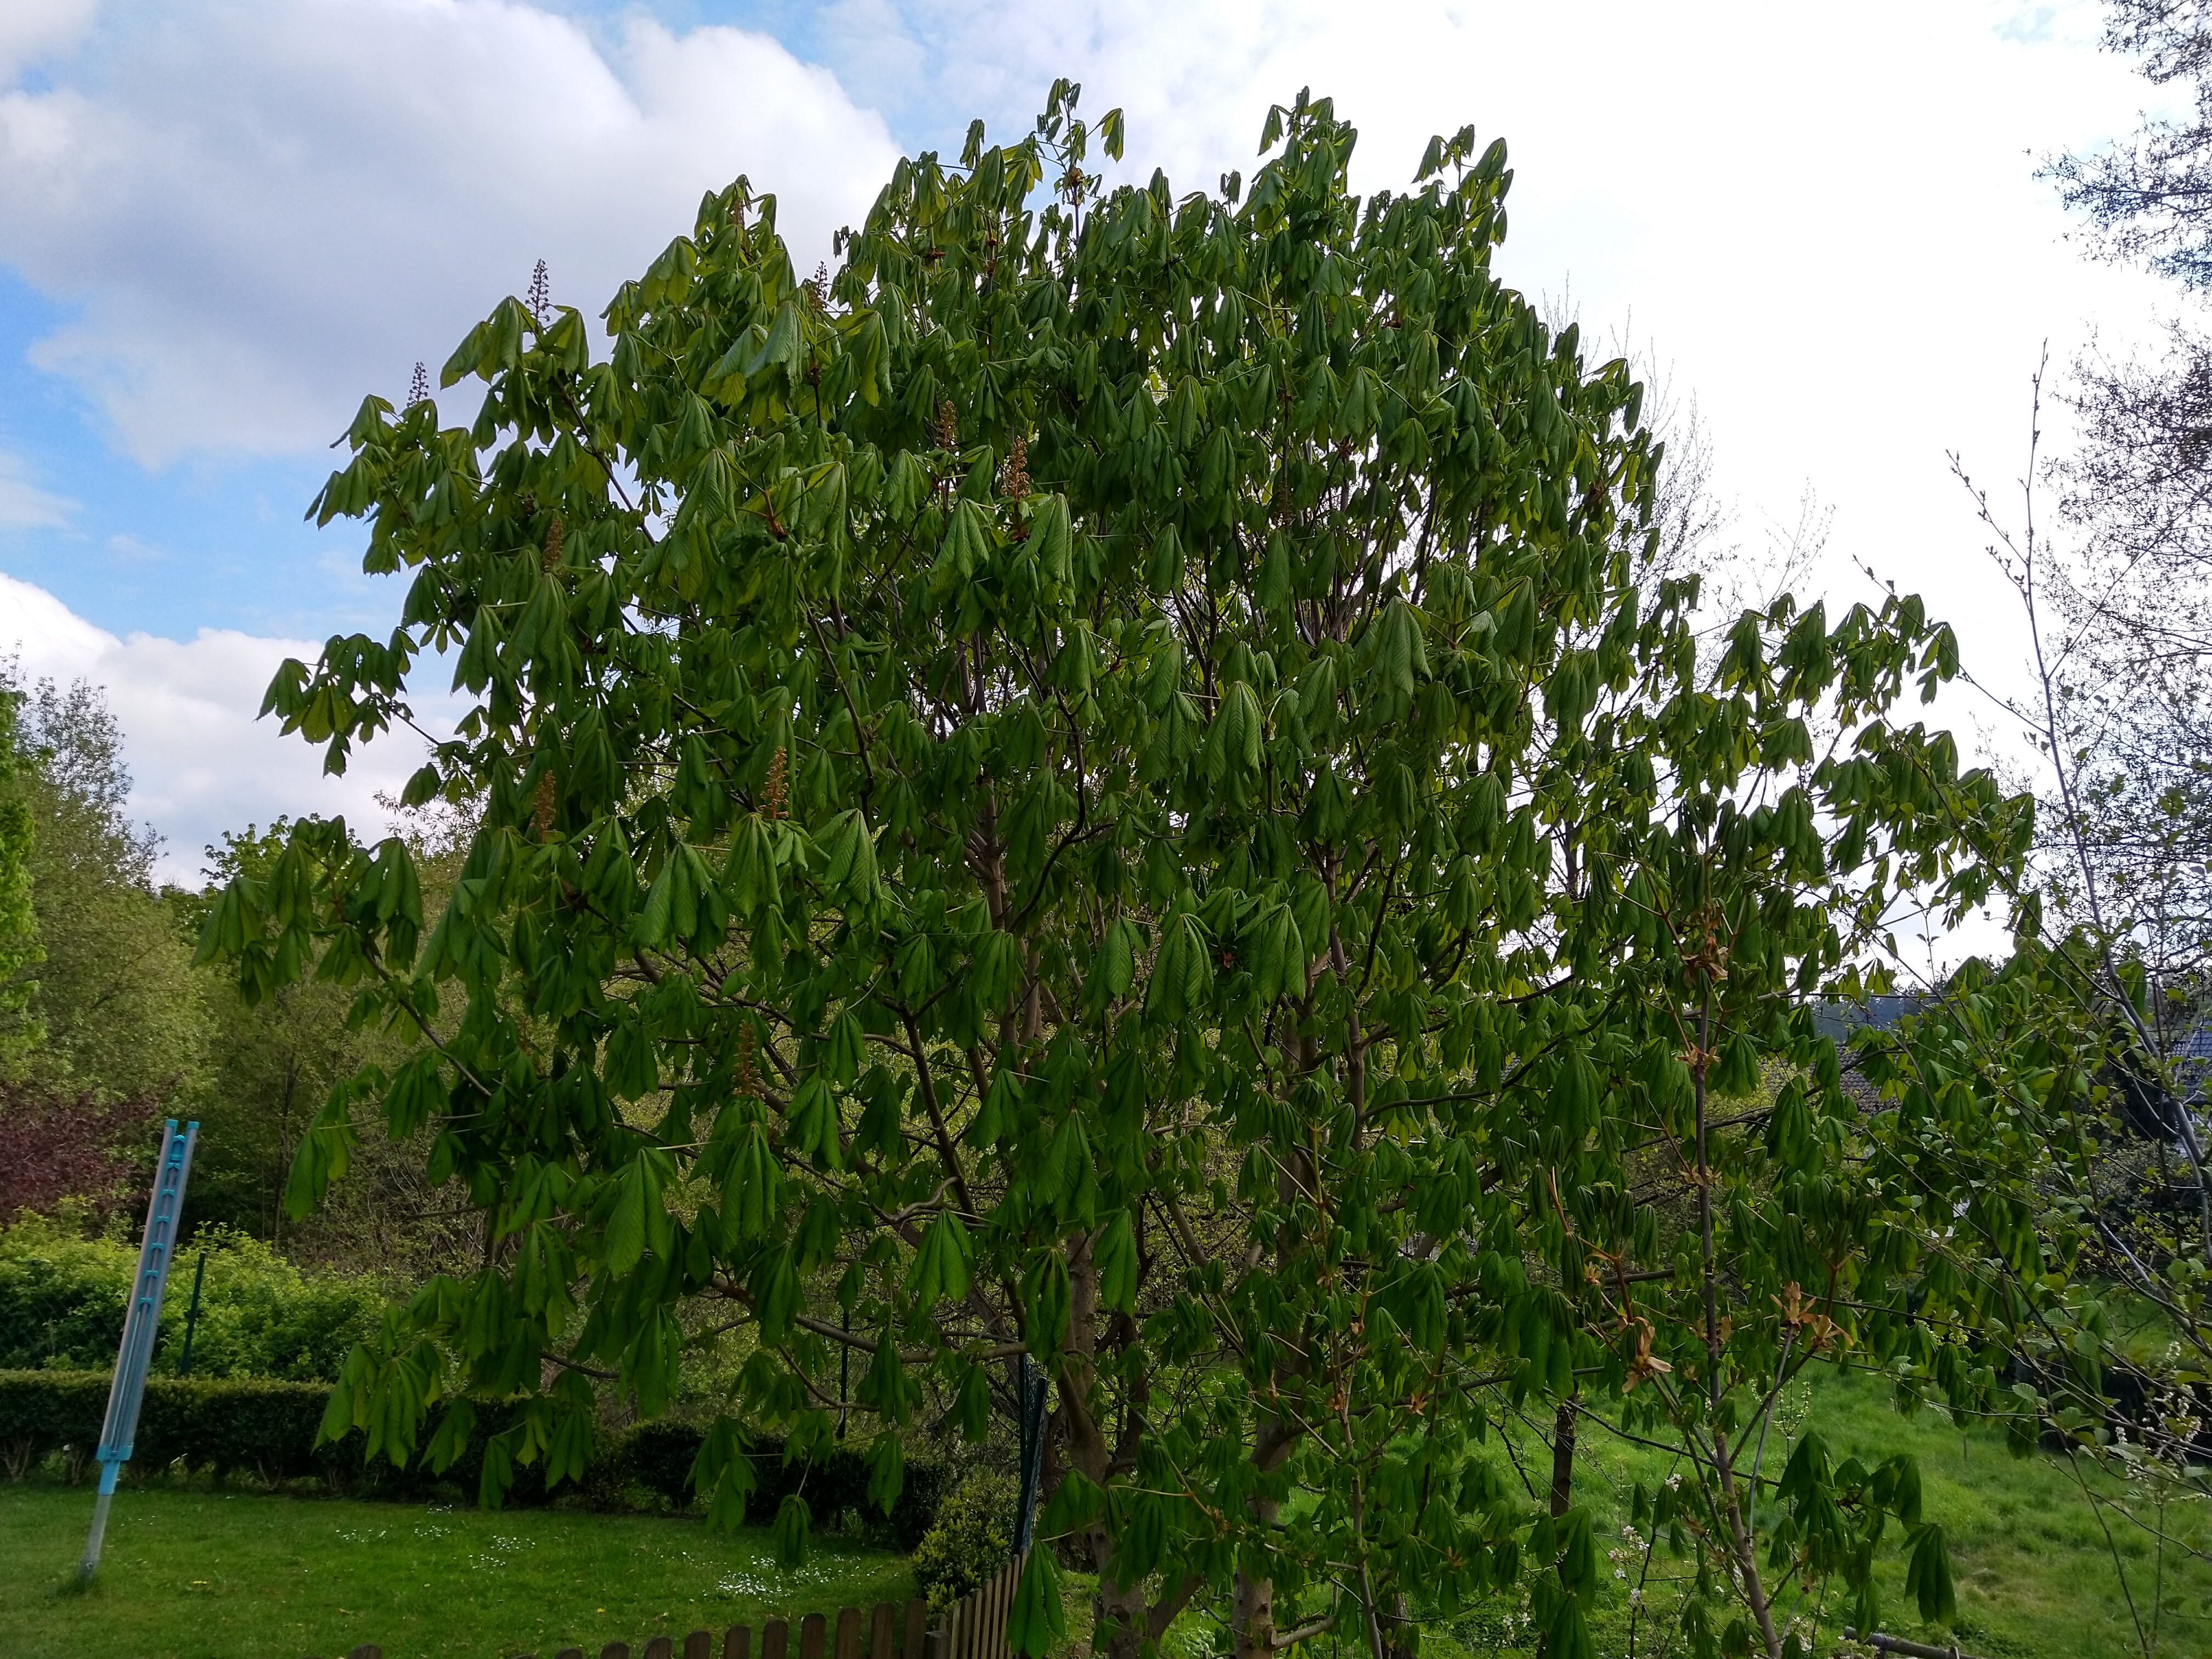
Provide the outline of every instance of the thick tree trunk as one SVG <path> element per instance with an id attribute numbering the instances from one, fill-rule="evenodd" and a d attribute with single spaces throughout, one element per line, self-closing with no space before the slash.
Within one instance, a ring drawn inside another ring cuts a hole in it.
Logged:
<path id="1" fill-rule="evenodd" d="M 1272 1575 L 1261 1575 L 1241 1565 L 1233 1581 L 1232 1640 L 1234 1659 L 1274 1659 L 1276 1627 Z M 1251 1460 L 1256 1474 L 1271 1474 L 1287 1459 L 1300 1437 L 1301 1430 L 1280 1418 L 1261 1418 L 1255 1429 Z M 1278 1165 L 1278 1200 L 1287 1207 L 1314 1185 L 1310 1152 L 1301 1145 L 1287 1147 Z M 1247 1501 L 1259 1540 L 1247 1559 L 1262 1559 L 1271 1547 L 1279 1506 L 1274 1500 L 1256 1495 Z M 1298 1271 L 1298 1265 L 1286 1253 L 1289 1247 L 1279 1234 L 1275 1271 L 1285 1275 Z M 1286 1381 L 1299 1370 L 1295 1362 L 1279 1367 Z"/>
<path id="2" fill-rule="evenodd" d="M 1066 1440 L 1066 1465 L 1103 1488 L 1110 1474 L 1111 1453 L 1097 1395 L 1097 1274 L 1087 1237 L 1079 1234 L 1069 1238 L 1070 1326 L 1060 1370 L 1060 1420 Z M 1186 1589 L 1157 1621 L 1142 1583 L 1122 1584 L 1115 1577 L 1112 1538 L 1102 1516 L 1082 1535 L 1091 1568 L 1097 1576 L 1092 1644 L 1093 1659 L 1137 1659 L 1145 1640 L 1157 1640 L 1189 1593 Z"/>
<path id="3" fill-rule="evenodd" d="M 1275 1627 L 1273 1577 L 1253 1573 L 1240 1566 L 1235 1578 L 1232 1612 L 1234 1659 L 1273 1659 Z M 1300 1431 L 1277 1419 L 1261 1419 L 1255 1438 L 1252 1463 L 1262 1475 L 1273 1472 L 1290 1455 Z M 1277 1522 L 1279 1506 L 1273 1500 L 1255 1496 L 1249 1502 L 1249 1512 L 1261 1536 L 1263 1551 Z"/>
<path id="4" fill-rule="evenodd" d="M 1235 1659 L 1274 1659 L 1274 1626 L 1272 1577 L 1249 1576 L 1240 1568 L 1235 1578 L 1233 1607 L 1234 1649 Z M 1262 1503 L 1256 1507 L 1267 1512 L 1261 1518 L 1272 1523 L 1274 1504 Z"/>

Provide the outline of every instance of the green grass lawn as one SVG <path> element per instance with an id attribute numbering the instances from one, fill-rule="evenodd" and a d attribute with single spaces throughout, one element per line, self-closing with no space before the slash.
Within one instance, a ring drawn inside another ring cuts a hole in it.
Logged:
<path id="1" fill-rule="evenodd" d="M 1855 1455 L 1869 1463 L 1901 1450 L 1920 1460 L 1925 1515 L 1947 1528 L 1960 1612 L 1955 1629 L 1923 1626 L 1905 1592 L 1900 1528 L 1893 1526 L 1880 1568 L 1884 1632 L 1995 1659 L 2123 1659 L 2142 1653 L 2105 1535 L 2065 1457 L 2043 1453 L 2016 1460 L 1995 1430 L 1960 1430 L 1933 1410 L 1906 1419 L 1890 1408 L 1887 1387 L 1863 1378 L 1827 1374 L 1795 1389 L 1784 1417 L 1814 1422 L 1838 1460 Z M 1601 1552 L 1617 1550 L 1593 1625 L 1600 1659 L 1621 1659 L 1629 1652 L 1629 1598 L 1640 1554 L 1620 1534 L 1635 1480 L 1656 1485 L 1670 1470 L 1667 1458 L 1586 1428 L 1577 1446 L 1577 1498 L 1596 1510 Z M 2155 1631 L 2158 1659 L 2212 1659 L 2212 1568 L 2169 1552 L 2162 1586 L 2169 1602 Z M 1424 1632 L 1422 1659 L 1478 1659 L 1534 1652 L 1528 1627 L 1508 1623 L 1516 1608 L 1504 1602 Z M 1687 1650 L 1668 1613 L 1686 1564 L 1671 1561 L 1662 1547 L 1655 1556 L 1633 1650 L 1638 1659 L 1678 1659 Z M 2109 1510 L 2106 1516 L 2147 1630 L 2150 1625 L 2156 1567 L 2148 1536 Z M 1194 1609 L 1179 1620 L 1164 1646 L 1169 1659 L 1198 1659 L 1224 1649 L 1224 1608 Z M 1818 1633 L 1812 1654 L 1871 1651 L 1842 1642 L 1843 1612 L 1832 1596 L 1826 1608 L 1794 1608 Z M 1510 1437 L 1522 1468 L 1540 1490 L 1549 1477 L 1549 1448 L 1534 1431 L 1516 1429 Z M 1309 1644 L 1310 1659 L 1364 1659 L 1357 1643 L 1333 1634 Z M 2120 1482 L 2085 1470 L 2100 1495 L 2117 1495 Z M 1085 1634 L 1088 1611 L 1071 1607 L 1071 1633 Z M 2212 1534 L 2212 1516 L 2198 1510 L 2198 1531 Z M 2173 1511 L 2167 1523 L 2178 1532 L 2190 1517 Z"/>
<path id="2" fill-rule="evenodd" d="M 1885 1632 L 1998 1659 L 2114 1659 L 2142 1652 L 2104 1530 L 2065 1457 L 2041 1452 L 2022 1460 L 2008 1455 L 2001 1432 L 1976 1427 L 1961 1432 L 1943 1413 L 1923 1411 L 1907 1419 L 1890 1409 L 1887 1387 L 1864 1378 L 1825 1374 L 1799 1391 L 1796 1405 L 1820 1429 L 1835 1457 L 1857 1456 L 1869 1464 L 1898 1450 L 1912 1452 L 1922 1467 L 1924 1515 L 1947 1528 L 1960 1614 L 1953 1630 L 1923 1626 L 1905 1592 L 1899 1528 L 1893 1527 L 1880 1570 Z M 1669 1467 L 1662 1456 L 1586 1430 L 1577 1447 L 1577 1499 L 1595 1506 L 1602 1521 L 1601 1547 L 1620 1550 L 1620 1560 L 1606 1564 L 1630 1575 L 1612 1583 L 1597 1621 L 1598 1652 L 1610 1659 L 1626 1652 L 1629 1588 L 1638 1557 L 1620 1535 L 1633 1482 L 1662 1480 Z M 2170 1550 L 2165 1564 L 2157 1653 L 2175 1659 L 2212 1656 L 2212 1568 Z M 2150 1626 L 2157 1565 L 2149 1535 L 2109 1510 L 2106 1515 L 2146 1628 Z M 1662 1548 L 1655 1556 L 1637 1654 L 1663 1653 L 1674 1633 L 1662 1617 L 1671 1593 L 1662 1579 L 1680 1570 Z M 1826 1609 L 1796 1608 L 1819 1625 L 1818 1654 L 1828 1654 L 1841 1642 L 1844 1615 L 1832 1596 Z M 1461 1626 L 1462 1641 L 1435 1644 L 1445 1650 L 1492 1651 L 1481 1620 Z M 1548 1453 L 1530 1436 L 1522 1462 L 1539 1481 L 1548 1474 Z M 2118 1494 L 2122 1483 L 2085 1470 L 2100 1495 Z M 2191 1517 L 2174 1510 L 2167 1523 L 2178 1532 Z M 2208 1518 L 2200 1508 L 2194 1517 L 2200 1534 Z"/>
<path id="3" fill-rule="evenodd" d="M 691 1521 L 541 1510 L 499 1511 L 126 1486 L 115 1499 L 100 1577 L 86 1594 L 66 1594 L 93 1508 L 91 1486 L 0 1485 L 0 1654 L 23 1659 L 301 1659 L 301 1655 L 342 1655 L 361 1642 L 378 1643 L 390 1659 L 500 1659 L 532 1650 L 547 1656 L 571 1641 L 595 1654 L 602 1642 L 696 1629 L 907 1598 L 914 1592 L 903 1557 L 819 1539 L 805 1568 L 781 1571 L 764 1529 L 721 1536 Z"/>
<path id="4" fill-rule="evenodd" d="M 153 1487 L 118 1495 L 100 1583 L 86 1595 L 64 1594 L 90 1514 L 90 1486 L 0 1486 L 0 1656 L 64 1659 L 294 1659 L 374 1641 L 392 1658 L 495 1659 L 626 1638 L 905 1598 L 912 1583 L 903 1559 L 826 1540 L 799 1573 L 778 1571 L 763 1531 L 718 1537 L 696 1522 L 558 1510 L 483 1511 Z M 1922 1628 L 1903 1594 L 1903 1560 L 1891 1547 L 1882 1566 L 1886 1630 L 1996 1659 L 2117 1659 L 2140 1652 L 2106 1535 L 2063 1456 L 2010 1457 L 1996 1431 L 1958 1429 L 1937 1412 L 1901 1419 L 1877 1383 L 1829 1375 L 1797 1397 L 1838 1457 L 1911 1450 L 1921 1460 L 1926 1513 L 1948 1528 L 1960 1613 L 1955 1631 Z M 1595 1507 L 1624 1572 L 1637 1564 L 1619 1537 L 1632 1481 L 1664 1479 L 1664 1459 L 1586 1430 L 1577 1462 L 1577 1498 Z M 2212 1659 L 2212 1568 L 2170 1553 L 2165 1568 L 2158 1652 L 2165 1659 Z M 1505 1642 L 1498 1610 L 1428 1632 L 1424 1659 L 1526 1651 Z M 2151 1621 L 2158 1569 L 2148 1535 L 2109 1511 L 2106 1517 L 2145 1625 Z M 1680 1649 L 1664 1613 L 1676 1564 L 1657 1555 L 1635 1651 L 1656 1658 Z M 1610 1581 L 1596 1620 L 1599 1654 L 1617 1659 L 1627 1650 L 1629 1580 Z M 1177 1659 L 1194 1659 L 1223 1645 L 1218 1620 L 1194 1608 L 1164 1644 Z M 1835 1652 L 1842 1615 L 1833 1603 L 1819 1613 L 1817 1654 Z M 1080 1639 L 1088 1620 L 1081 1578 L 1069 1575 L 1070 1634 Z M 1548 1457 L 1532 1435 L 1521 1439 L 1522 1462 L 1540 1481 Z M 1323 1639 L 1314 1659 L 1359 1659 Z M 2091 1473 L 2100 1493 L 2118 1494 L 2118 1483 Z"/>

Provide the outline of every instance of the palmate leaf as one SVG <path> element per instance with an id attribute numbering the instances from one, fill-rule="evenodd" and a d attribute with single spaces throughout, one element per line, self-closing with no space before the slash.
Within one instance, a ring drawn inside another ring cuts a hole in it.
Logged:
<path id="1" fill-rule="evenodd" d="M 787 1570 L 803 1565 L 812 1521 L 811 1510 L 802 1495 L 793 1492 L 784 1496 L 773 1522 L 772 1536 L 779 1565 Z"/>
<path id="2" fill-rule="evenodd" d="M 1099 1299 L 1105 1306 L 1133 1312 L 1139 1281 L 1139 1268 L 1133 1223 L 1127 1210 L 1117 1210 L 1106 1222 L 1092 1244 L 1093 1260 L 1097 1271 Z"/>
<path id="3" fill-rule="evenodd" d="M 1091 972 L 1089 988 L 1095 1005 L 1109 1003 L 1127 994 L 1134 981 L 1137 941 L 1136 924 L 1127 916 L 1116 916 L 1104 930 Z"/>
<path id="4" fill-rule="evenodd" d="M 1906 1573 L 1905 1594 L 1913 1597 L 1923 1621 L 1949 1623 L 1956 1619 L 1955 1596 L 1943 1528 L 1930 1522 L 1913 1528 L 1906 1543 L 1910 1552 Z"/>
<path id="5" fill-rule="evenodd" d="M 957 1300 L 967 1295 L 973 1249 L 960 1218 L 948 1212 L 940 1213 L 929 1224 L 909 1269 L 908 1285 L 916 1304 L 928 1308 L 945 1299 Z"/>
<path id="6" fill-rule="evenodd" d="M 1066 1615 L 1057 1566 L 1051 1548 L 1040 1546 L 1028 1552 L 1007 1625 L 1007 1640 L 1015 1651 L 1034 1659 L 1043 1659 L 1066 1635 Z"/>
<path id="7" fill-rule="evenodd" d="M 1164 1022 L 1176 1022 L 1203 998 L 1213 974 L 1205 929 L 1196 916 L 1186 913 L 1171 918 L 1164 927 L 1161 945 L 1155 954 L 1145 1001 L 1147 1013 Z"/>

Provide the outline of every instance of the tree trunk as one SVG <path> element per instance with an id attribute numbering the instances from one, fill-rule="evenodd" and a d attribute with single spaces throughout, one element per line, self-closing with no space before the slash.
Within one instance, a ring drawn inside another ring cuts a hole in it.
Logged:
<path id="1" fill-rule="evenodd" d="M 1572 1399 L 1561 1399 L 1555 1411 L 1551 1478 L 1549 1493 L 1549 1514 L 1555 1519 L 1564 1516 L 1572 1506 L 1573 1466 L 1577 1437 L 1577 1407 Z M 1540 1656 L 1548 1651 L 1548 1638 L 1540 1638 L 1538 1652 Z M 1564 1566 L 1560 1576 L 1565 1585 Z"/>
<path id="2" fill-rule="evenodd" d="M 1096 1397 L 1097 1303 L 1097 1275 L 1087 1237 L 1079 1234 L 1069 1238 L 1070 1326 L 1060 1369 L 1060 1415 L 1066 1442 L 1066 1465 L 1103 1488 L 1109 1477 L 1111 1454 Z M 1083 1534 L 1090 1565 L 1097 1577 L 1092 1644 L 1093 1659 L 1136 1659 L 1151 1628 L 1143 1584 L 1121 1584 L 1113 1575 L 1113 1541 L 1102 1516 Z"/>
<path id="3" fill-rule="evenodd" d="M 1272 1576 L 1254 1574 L 1241 1564 L 1235 1577 L 1232 1607 L 1233 1659 L 1273 1659 L 1275 1625 Z M 1279 1417 L 1261 1418 L 1255 1427 L 1251 1460 L 1255 1472 L 1263 1476 L 1272 1473 L 1287 1459 L 1300 1437 L 1300 1428 Z M 1313 1158 L 1307 1146 L 1286 1147 L 1277 1170 L 1278 1198 L 1286 1207 L 1313 1185 Z M 1279 1505 L 1273 1499 L 1255 1494 L 1247 1504 L 1259 1538 L 1247 1559 L 1262 1559 L 1271 1547 Z M 1299 1270 L 1281 1236 L 1278 1236 L 1275 1271 L 1286 1275 Z M 1285 1380 L 1299 1371 L 1297 1362 L 1279 1367 Z"/>
<path id="4" fill-rule="evenodd" d="M 1234 1659 L 1273 1659 L 1275 1625 L 1272 1576 L 1252 1574 L 1240 1565 L 1235 1579 L 1232 1607 Z M 1256 1431 L 1252 1462 L 1260 1474 L 1270 1474 L 1287 1458 L 1299 1437 L 1299 1430 L 1279 1419 L 1262 1419 Z M 1279 1505 L 1274 1500 L 1256 1495 L 1249 1500 L 1250 1515 L 1261 1537 L 1261 1550 L 1266 1549 L 1278 1517 Z"/>
<path id="5" fill-rule="evenodd" d="M 1240 1567 L 1235 1580 L 1233 1606 L 1234 1659 L 1275 1659 L 1272 1577 L 1249 1576 Z M 1255 1511 L 1265 1522 L 1273 1522 L 1275 1504 L 1255 1499 Z"/>
<path id="6" fill-rule="evenodd" d="M 1413 1643 L 1413 1627 L 1411 1619 L 1408 1598 L 1401 1592 L 1391 1597 L 1391 1613 L 1381 1622 L 1384 1659 L 1414 1659 Z"/>
<path id="7" fill-rule="evenodd" d="M 1572 1506 L 1572 1486 L 1577 1428 L 1577 1407 L 1571 1398 L 1560 1401 L 1555 1413 L 1549 1504 L 1550 1514 L 1554 1519 L 1564 1516 Z"/>

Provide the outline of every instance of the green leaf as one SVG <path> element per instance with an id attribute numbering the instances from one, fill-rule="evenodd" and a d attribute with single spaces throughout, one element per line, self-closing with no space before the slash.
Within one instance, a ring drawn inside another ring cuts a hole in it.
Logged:
<path id="1" fill-rule="evenodd" d="M 908 1292 L 922 1309 L 931 1309 L 942 1301 L 957 1301 L 966 1297 L 974 1252 L 960 1218 L 949 1212 L 941 1212 L 930 1224 L 915 1254 L 907 1280 Z"/>
<path id="2" fill-rule="evenodd" d="M 608 1272 L 620 1276 L 636 1266 L 648 1247 L 664 1244 L 669 1220 L 662 1200 L 659 1161 L 650 1153 L 641 1153 L 623 1167 L 615 1177 L 605 1225 L 604 1259 Z"/>
<path id="3" fill-rule="evenodd" d="M 1095 1002 L 1102 1006 L 1126 995 L 1133 985 L 1137 939 L 1135 924 L 1125 915 L 1117 915 L 1105 928 L 1092 969 L 1091 981 Z"/>
<path id="4" fill-rule="evenodd" d="M 836 1097 L 828 1081 L 817 1073 L 802 1082 L 792 1100 L 787 1120 L 793 1145 L 820 1168 L 833 1170 L 842 1168 L 841 1119 Z"/>
<path id="5" fill-rule="evenodd" d="M 823 1050 L 823 1062 L 831 1081 L 839 1087 L 849 1088 L 856 1083 L 865 1062 L 865 1042 L 859 1018 L 849 1008 L 832 1021 Z"/>
<path id="6" fill-rule="evenodd" d="M 823 878 L 824 889 L 852 907 L 866 908 L 878 898 L 878 868 L 873 839 L 858 808 L 839 814 L 822 837 L 827 861 Z"/>
<path id="7" fill-rule="evenodd" d="M 1079 1470 L 1072 1469 L 1066 1471 L 1038 1522 L 1037 1532 L 1043 1540 L 1066 1538 L 1092 1524 L 1103 1513 L 1106 1493 Z"/>
<path id="8" fill-rule="evenodd" d="M 965 1369 L 951 1418 L 959 1425 L 963 1438 L 971 1444 L 980 1444 L 987 1437 L 992 1412 L 992 1401 L 987 1371 L 981 1363 L 969 1362 Z"/>
<path id="9" fill-rule="evenodd" d="M 1007 1638 L 1013 1650 L 1030 1659 L 1042 1659 L 1066 1637 L 1066 1618 L 1057 1568 L 1051 1548 L 1040 1547 L 1028 1552 L 1007 1626 Z"/>
<path id="10" fill-rule="evenodd" d="M 1134 1312 L 1139 1274 L 1139 1263 L 1132 1221 L 1128 1210 L 1117 1210 L 1103 1224 L 1092 1248 L 1101 1304 L 1127 1312 Z"/>
<path id="11" fill-rule="evenodd" d="M 804 1566 L 811 1525 L 811 1511 L 805 1498 L 795 1491 L 783 1497 L 773 1524 L 772 1534 L 778 1565 L 788 1571 Z"/>
<path id="12" fill-rule="evenodd" d="M 1928 1522 L 1911 1530 L 1907 1540 L 1910 1554 L 1906 1574 L 1905 1593 L 1914 1599 L 1923 1621 L 1933 1623 L 1953 1623 L 1956 1617 L 1955 1596 L 1943 1529 L 1939 1525 Z"/>

